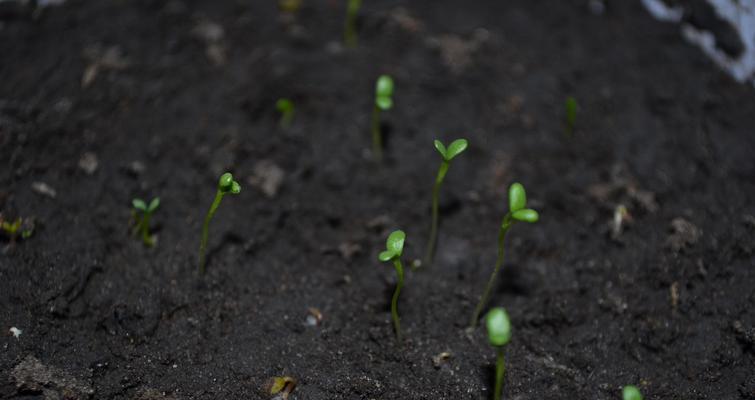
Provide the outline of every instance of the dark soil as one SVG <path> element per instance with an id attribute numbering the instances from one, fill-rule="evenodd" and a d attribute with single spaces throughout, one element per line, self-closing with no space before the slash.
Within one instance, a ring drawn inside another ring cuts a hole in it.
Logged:
<path id="1" fill-rule="evenodd" d="M 522 181 L 542 221 L 515 226 L 509 238 L 505 270 L 490 304 L 507 307 L 516 330 L 507 352 L 506 399 L 619 399 L 622 385 L 637 384 L 649 399 L 755 399 L 755 89 L 734 82 L 679 36 L 678 27 L 652 20 L 638 2 L 610 1 L 604 15 L 591 14 L 585 1 L 367 1 L 362 11 L 359 47 L 342 50 L 343 1 L 308 1 L 293 22 L 280 17 L 274 1 L 73 1 L 36 11 L 6 2 L 0 14 L 0 207 L 5 217 L 35 217 L 38 226 L 32 238 L 6 246 L 0 258 L 0 398 L 237 399 L 268 398 L 261 389 L 270 377 L 288 375 L 298 380 L 292 399 L 489 399 L 494 355 L 482 328 L 468 335 L 464 328 L 494 263 L 496 236 L 511 181 Z M 390 323 L 389 303 L 395 279 L 393 269 L 375 259 L 391 229 L 407 231 L 406 262 L 421 255 L 429 230 L 430 187 L 440 158 L 431 145 L 435 137 L 446 140 L 467 136 L 471 148 L 454 161 L 442 193 L 444 208 L 436 265 L 410 274 L 399 305 L 407 341 L 397 346 Z M 396 107 L 384 116 L 389 139 L 382 168 L 369 161 L 369 119 L 374 79 L 383 72 L 396 79 Z M 208 273 L 200 277 L 196 264 L 200 224 L 214 194 L 217 177 L 228 169 L 242 182 L 242 194 L 226 197 L 212 224 Z M 153 219 L 159 243 L 150 250 L 128 232 L 131 198 L 161 196 L 162 204 Z M 249 180 L 273 164 L 285 173 L 282 186 L 269 197 Z M 293 97 L 298 107 L 293 128 L 279 130 L 274 102 L 279 97 Z M 571 95 L 581 104 L 574 137 L 564 136 L 563 103 Z M 631 218 L 616 235 L 611 225 L 616 207 L 626 205 Z M 323 312 L 320 326 L 306 325 L 309 306 Z M 39 193 L 39 182 L 56 190 L 55 198 Z M 451 358 L 435 366 L 432 358 L 446 350 Z M 7 331 L 12 326 L 24 331 L 17 339 Z"/>

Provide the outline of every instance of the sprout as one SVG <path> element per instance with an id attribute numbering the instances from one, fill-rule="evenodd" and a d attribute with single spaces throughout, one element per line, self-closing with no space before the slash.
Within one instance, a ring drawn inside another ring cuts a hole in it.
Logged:
<path id="1" fill-rule="evenodd" d="M 393 101 L 392 98 L 394 90 L 394 86 L 393 79 L 387 75 L 381 75 L 376 82 L 375 91 L 375 98 L 372 119 L 372 130 L 373 152 L 375 158 L 379 163 L 382 159 L 382 137 L 380 129 L 380 115 L 381 111 L 386 111 L 391 109 L 393 105 Z"/>
<path id="2" fill-rule="evenodd" d="M 299 10 L 301 6 L 302 0 L 278 0 L 278 5 L 280 10 L 285 13 L 294 14 Z"/>
<path id="3" fill-rule="evenodd" d="M 143 242 L 146 246 L 151 247 L 155 245 L 155 239 L 149 232 L 149 225 L 151 217 L 154 212 L 159 206 L 160 202 L 160 198 L 156 197 L 147 204 L 144 200 L 137 198 L 132 200 L 132 204 L 135 210 L 135 215 L 140 212 L 142 214 L 137 217 L 137 223 L 134 232 L 140 234 Z"/>
<path id="4" fill-rule="evenodd" d="M 472 318 L 470 322 L 470 328 L 474 328 L 484 307 L 487 302 L 504 259 L 504 245 L 506 234 L 513 224 L 520 222 L 524 222 L 533 223 L 538 221 L 539 215 L 536 210 L 526 208 L 526 195 L 524 187 L 519 183 L 513 183 L 509 189 L 509 211 L 503 218 L 499 232 L 498 239 L 498 255 L 494 269 L 482 295 L 479 302 L 476 307 Z"/>
<path id="5" fill-rule="evenodd" d="M 362 0 L 348 0 L 344 34 L 344 42 L 347 47 L 355 47 L 357 44 L 357 36 L 356 29 L 357 17 L 360 7 L 361 9 Z"/>
<path id="6" fill-rule="evenodd" d="M 565 103 L 566 131 L 566 136 L 572 136 L 575 128 L 576 122 L 576 118 L 578 106 L 577 102 L 575 98 L 571 96 L 568 96 Z"/>
<path id="7" fill-rule="evenodd" d="M 381 252 L 378 257 L 380 261 L 384 262 L 393 261 L 394 266 L 398 277 L 397 285 L 392 298 L 391 305 L 391 311 L 395 333 L 399 342 L 401 342 L 401 335 L 400 322 L 397 308 L 398 298 L 404 282 L 404 271 L 401 261 L 401 257 L 405 240 L 405 233 L 398 229 L 390 234 L 386 242 L 386 250 Z"/>
<path id="8" fill-rule="evenodd" d="M 293 120 L 294 114 L 294 103 L 290 99 L 286 98 L 277 99 L 276 106 L 277 111 L 281 113 L 281 116 L 279 122 L 279 126 L 283 129 L 289 128 Z"/>
<path id="9" fill-rule="evenodd" d="M 9 240 L 11 245 L 15 243 L 19 237 L 24 240 L 27 239 L 33 235 L 35 227 L 35 222 L 33 218 L 17 218 L 11 222 L 10 220 L 5 220 L 2 214 L 0 214 L 0 230 Z"/>
<path id="10" fill-rule="evenodd" d="M 208 230 L 210 221 L 218 208 L 223 197 L 228 193 L 235 194 L 240 193 L 241 188 L 238 182 L 234 180 L 232 174 L 227 172 L 220 177 L 215 198 L 208 211 L 203 224 L 199 252 L 199 269 L 201 273 L 205 273 L 205 256 L 208 237 Z"/>
<path id="11" fill-rule="evenodd" d="M 488 333 L 489 342 L 496 348 L 497 355 L 495 388 L 494 393 L 494 400 L 500 400 L 502 395 L 503 380 L 505 371 L 504 346 L 511 340 L 511 324 L 507 312 L 502 307 L 497 307 L 490 310 L 486 317 L 486 325 Z"/>
<path id="12" fill-rule="evenodd" d="M 450 161 L 455 157 L 464 151 L 467 147 L 468 143 L 466 139 L 457 139 L 450 144 L 448 149 L 438 140 L 434 141 L 435 146 L 442 157 L 441 164 L 437 173 L 432 192 L 432 220 L 429 238 L 424 259 L 425 264 L 431 265 L 435 254 L 435 250 L 437 239 L 437 235 L 439 214 L 438 210 L 439 206 L 439 190 L 450 165 Z"/>
<path id="13" fill-rule="evenodd" d="M 637 387 L 633 385 L 628 385 L 623 388 L 622 392 L 622 396 L 623 400 L 643 400 L 643 397 L 641 393 Z"/>

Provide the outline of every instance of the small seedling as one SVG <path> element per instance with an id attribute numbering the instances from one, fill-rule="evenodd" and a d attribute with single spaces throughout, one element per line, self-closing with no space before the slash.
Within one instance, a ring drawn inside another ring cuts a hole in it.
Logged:
<path id="1" fill-rule="evenodd" d="M 450 161 L 455 157 L 464 151 L 467 147 L 468 143 L 466 139 L 457 139 L 450 144 L 447 149 L 439 140 L 434 140 L 434 145 L 443 158 L 438 171 L 436 177 L 432 192 L 432 219 L 430 233 L 425 255 L 424 262 L 427 266 L 431 265 L 435 254 L 435 250 L 437 239 L 437 233 L 439 221 L 439 191 L 450 165 Z"/>
<path id="2" fill-rule="evenodd" d="M 281 115 L 279 122 L 279 126 L 283 129 L 289 128 L 293 120 L 294 114 L 294 102 L 286 98 L 282 98 L 276 101 L 276 109 Z"/>
<path id="3" fill-rule="evenodd" d="M 357 44 L 357 35 L 356 30 L 357 18 L 360 7 L 361 9 L 362 0 L 348 0 L 347 7 L 347 13 L 345 22 L 344 39 L 345 45 L 348 47 L 355 47 Z"/>
<path id="4" fill-rule="evenodd" d="M 405 233 L 398 229 L 390 234 L 386 242 L 386 250 L 381 252 L 378 257 L 380 261 L 384 262 L 393 261 L 394 266 L 397 274 L 397 285 L 392 298 L 391 305 L 391 311 L 395 333 L 399 342 L 401 342 L 401 335 L 400 322 L 397 307 L 399 295 L 404 283 L 404 273 L 403 266 L 401 262 L 401 257 L 405 240 Z"/>
<path id="5" fill-rule="evenodd" d="M 575 129 L 576 121 L 578 106 L 577 102 L 575 98 L 571 96 L 566 98 L 565 107 L 566 129 L 565 134 L 570 137 L 573 135 Z"/>
<path id="6" fill-rule="evenodd" d="M 622 396 L 623 400 L 643 400 L 643 397 L 641 393 L 637 387 L 633 385 L 628 385 L 623 388 L 622 392 Z"/>
<path id="7" fill-rule="evenodd" d="M 502 392 L 505 369 L 505 357 L 504 346 L 511 340 L 511 325 L 509 317 L 504 308 L 497 307 L 490 310 L 486 317 L 486 325 L 490 344 L 496 348 L 497 356 L 494 395 L 494 400 L 500 400 L 502 396 Z"/>
<path id="8" fill-rule="evenodd" d="M 24 240 L 32 236 L 34 232 L 35 224 L 33 218 L 17 218 L 11 222 L 10 220 L 5 220 L 0 213 L 0 230 L 9 240 L 11 244 L 15 243 L 19 237 Z"/>
<path id="9" fill-rule="evenodd" d="M 148 205 L 144 200 L 136 198 L 132 200 L 132 204 L 135 210 L 134 214 L 137 219 L 134 232 L 140 234 L 142 240 L 146 246 L 151 247 L 155 245 L 155 238 L 149 232 L 149 226 L 151 217 L 154 212 L 159 206 L 160 202 L 160 198 L 158 197 L 151 200 Z M 140 216 L 136 216 L 137 212 L 142 214 Z"/>
<path id="10" fill-rule="evenodd" d="M 533 223 L 538 221 L 539 217 L 538 212 L 533 209 L 526 208 L 526 195 L 524 187 L 519 183 L 513 183 L 510 187 L 508 192 L 509 200 L 509 212 L 504 216 L 499 230 L 498 241 L 498 253 L 494 269 L 482 295 L 479 302 L 476 307 L 470 324 L 470 328 L 474 328 L 495 284 L 497 275 L 504 261 L 504 245 L 507 232 L 516 222 L 524 222 Z"/>
<path id="11" fill-rule="evenodd" d="M 280 10 L 285 13 L 294 14 L 299 10 L 301 6 L 302 0 L 278 0 L 278 5 Z"/>
<path id="12" fill-rule="evenodd" d="M 391 109 L 393 105 L 392 97 L 394 90 L 394 86 L 393 79 L 387 75 L 382 75 L 376 80 L 375 91 L 375 98 L 372 119 L 372 133 L 373 155 L 379 163 L 382 159 L 382 136 L 380 128 L 380 117 L 381 111 L 386 111 Z"/>
<path id="13" fill-rule="evenodd" d="M 228 193 L 235 194 L 240 193 L 241 189 L 240 184 L 234 180 L 232 174 L 226 171 L 219 179 L 215 198 L 209 209 L 204 221 L 202 229 L 201 240 L 199 251 L 199 269 L 201 273 L 205 273 L 205 256 L 208 237 L 208 230 L 210 222 L 220 204 L 223 197 Z"/>

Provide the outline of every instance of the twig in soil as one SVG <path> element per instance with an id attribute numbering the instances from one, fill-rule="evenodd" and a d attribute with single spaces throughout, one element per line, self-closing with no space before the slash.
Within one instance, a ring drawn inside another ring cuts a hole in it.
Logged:
<path id="1" fill-rule="evenodd" d="M 405 240 L 405 233 L 398 229 L 390 234 L 386 242 L 386 250 L 381 252 L 378 257 L 380 261 L 384 262 L 393 261 L 397 274 L 397 285 L 392 298 L 391 305 L 391 311 L 393 322 L 395 332 L 399 343 L 401 342 L 401 335 L 400 322 L 397 308 L 398 298 L 404 283 L 404 273 L 403 266 L 401 262 L 401 257 Z"/>
<path id="2" fill-rule="evenodd" d="M 155 237 L 149 233 L 149 226 L 151 217 L 154 212 L 159 206 L 160 202 L 160 198 L 156 197 L 147 204 L 144 200 L 137 198 L 132 200 L 132 204 L 134 208 L 134 216 L 137 220 L 134 231 L 134 234 L 139 234 L 143 242 L 146 246 L 151 247 L 155 245 Z M 135 215 L 141 212 L 140 217 Z"/>
<path id="3" fill-rule="evenodd" d="M 502 392 L 505 369 L 505 361 L 504 346 L 511 340 L 511 324 L 507 312 L 502 307 L 495 307 L 486 315 L 486 325 L 488 333 L 489 342 L 496 348 L 497 355 L 494 396 L 494 400 L 500 400 L 502 396 Z"/>
<path id="4" fill-rule="evenodd" d="M 381 162 L 383 149 L 382 136 L 380 128 L 380 115 L 381 111 L 386 111 L 391 109 L 393 105 L 392 97 L 394 89 L 393 79 L 387 75 L 382 75 L 376 80 L 375 99 L 372 117 L 372 136 L 373 156 L 377 162 Z"/>
<path id="5" fill-rule="evenodd" d="M 643 400 L 643 397 L 641 393 L 637 387 L 632 385 L 628 385 L 623 388 L 622 392 L 622 396 L 623 400 Z"/>
<path id="6" fill-rule="evenodd" d="M 288 129 L 293 121 L 294 113 L 294 103 L 290 99 L 286 98 L 277 99 L 276 106 L 277 111 L 281 113 L 281 116 L 279 122 L 279 126 L 283 129 Z"/>
<path id="7" fill-rule="evenodd" d="M 575 98 L 571 96 L 568 96 L 565 102 L 565 110 L 566 126 L 565 133 L 567 137 L 572 137 L 575 129 L 577 112 L 578 106 L 577 102 Z"/>
<path id="8" fill-rule="evenodd" d="M 474 328 L 477 324 L 480 315 L 489 297 L 504 259 L 504 248 L 505 238 L 508 231 L 516 222 L 524 222 L 533 223 L 538 221 L 539 217 L 538 212 L 533 209 L 526 208 L 526 193 L 524 187 L 519 183 L 513 183 L 509 189 L 509 211 L 503 218 L 499 232 L 498 239 L 498 254 L 495 266 L 479 302 L 476 307 L 472 318 L 470 322 L 470 328 Z"/>
<path id="9" fill-rule="evenodd" d="M 356 32 L 357 18 L 360 7 L 361 9 L 362 0 L 348 0 L 347 9 L 347 13 L 345 22 L 344 37 L 344 42 L 347 47 L 356 47 L 357 43 L 357 34 Z"/>
<path id="10" fill-rule="evenodd" d="M 434 145 L 442 157 L 442 161 L 438 171 L 436 177 L 432 192 L 432 219 L 430 233 L 424 259 L 424 263 L 428 266 L 432 264 L 435 253 L 435 249 L 437 240 L 437 233 L 439 221 L 439 191 L 450 165 L 450 161 L 455 157 L 464 151 L 467 147 L 468 143 L 466 139 L 457 139 L 451 143 L 447 149 L 439 140 L 434 140 Z"/>
<path id="11" fill-rule="evenodd" d="M 205 258 L 208 235 L 208 230 L 210 221 L 217 210 L 223 197 L 228 193 L 235 194 L 240 193 L 241 188 L 239 183 L 233 179 L 232 173 L 226 172 L 220 177 L 216 194 L 213 202 L 210 207 L 203 223 L 201 239 L 199 251 L 199 269 L 202 274 L 205 272 Z"/>

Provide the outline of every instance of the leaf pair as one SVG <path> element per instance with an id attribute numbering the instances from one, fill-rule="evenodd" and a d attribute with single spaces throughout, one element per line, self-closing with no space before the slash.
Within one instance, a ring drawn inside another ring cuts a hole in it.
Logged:
<path id="1" fill-rule="evenodd" d="M 375 103 L 378 108 L 382 110 L 388 110 L 392 108 L 393 104 L 392 96 L 394 91 L 394 85 L 393 81 L 391 77 L 387 75 L 381 75 L 378 79 L 376 83 L 375 96 Z"/>
<path id="2" fill-rule="evenodd" d="M 509 189 L 509 210 L 512 218 L 518 221 L 533 223 L 538 221 L 540 215 L 533 209 L 525 208 L 527 203 L 525 188 L 519 183 L 513 183 Z"/>
<path id="3" fill-rule="evenodd" d="M 486 317 L 486 325 L 488 333 L 489 341 L 493 346 L 501 346 L 505 345 L 510 341 L 512 332 L 511 331 L 511 325 L 509 317 L 504 308 L 497 307 L 489 311 Z"/>
<path id="4" fill-rule="evenodd" d="M 144 200 L 137 198 L 132 200 L 132 204 L 134 208 L 141 211 L 145 213 L 151 213 L 155 211 L 159 207 L 160 203 L 160 197 L 154 198 L 148 205 Z"/>
<path id="5" fill-rule="evenodd" d="M 224 193 L 229 193 L 236 194 L 240 193 L 241 188 L 239 183 L 233 179 L 232 173 L 226 172 L 220 177 L 218 185 L 218 190 Z"/>
<path id="6" fill-rule="evenodd" d="M 285 113 L 292 112 L 294 108 L 294 104 L 293 103 L 290 99 L 286 98 L 282 98 L 277 100 L 276 104 L 276 108 L 278 112 Z"/>
<path id="7" fill-rule="evenodd" d="M 401 257 L 403 250 L 405 239 L 405 234 L 402 230 L 398 230 L 391 233 L 388 238 L 386 242 L 386 250 L 381 252 L 379 255 L 379 260 L 385 262 L 392 260 L 397 257 Z"/>
<path id="8" fill-rule="evenodd" d="M 438 140 L 434 140 L 434 144 L 436 148 L 446 162 L 449 162 L 455 157 L 461 153 L 467 148 L 468 144 L 467 139 L 458 139 L 454 141 L 446 148 L 443 143 Z"/>

